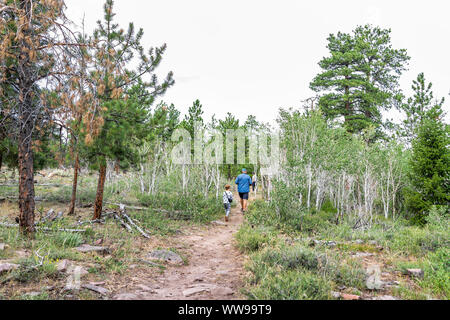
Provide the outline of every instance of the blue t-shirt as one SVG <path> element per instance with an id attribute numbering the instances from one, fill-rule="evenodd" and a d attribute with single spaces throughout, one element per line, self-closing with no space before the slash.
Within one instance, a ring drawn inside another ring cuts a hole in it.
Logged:
<path id="1" fill-rule="evenodd" d="M 245 174 L 242 174 L 238 176 L 235 183 L 238 185 L 238 192 L 241 193 L 249 193 L 250 191 L 250 186 L 252 183 L 252 181 L 249 175 Z"/>

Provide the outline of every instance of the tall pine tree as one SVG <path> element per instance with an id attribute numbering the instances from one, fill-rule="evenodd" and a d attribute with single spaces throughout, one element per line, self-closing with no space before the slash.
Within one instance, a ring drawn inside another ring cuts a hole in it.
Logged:
<path id="1" fill-rule="evenodd" d="M 114 22 L 113 1 L 107 0 L 104 6 L 104 21 L 98 21 L 98 26 L 93 35 L 93 40 L 96 45 L 94 54 L 95 69 L 91 73 L 91 81 L 96 83 L 95 94 L 99 102 L 99 107 L 84 114 L 82 124 L 87 157 L 90 161 L 91 166 L 99 170 L 99 177 L 93 219 L 100 219 L 102 212 L 104 187 L 106 176 L 107 160 L 113 160 L 124 165 L 137 161 L 137 155 L 132 152 L 131 144 L 136 144 L 146 136 L 145 126 L 150 114 L 149 106 L 153 103 L 156 97 L 165 93 L 168 88 L 174 84 L 171 71 L 161 84 L 154 72 L 159 65 L 166 49 L 166 45 L 156 48 L 150 48 L 146 53 L 141 43 L 144 32 L 141 28 L 137 33 L 131 22 L 126 32 Z"/>
<path id="2" fill-rule="evenodd" d="M 332 119 L 343 117 L 345 121 L 344 125 L 349 133 L 359 133 L 370 127 L 379 129 L 383 123 L 381 110 L 391 108 L 400 97 L 398 89 L 398 80 L 409 59 L 405 49 L 396 50 L 392 48 L 390 35 L 391 31 L 367 25 L 358 27 L 350 34 L 340 32 L 329 36 L 327 46 L 331 55 L 322 59 L 319 64 L 323 71 L 311 82 L 310 86 L 313 91 L 323 93 L 319 101 L 319 106 L 326 117 Z"/>
<path id="3" fill-rule="evenodd" d="M 443 97 L 440 101 L 435 101 L 432 89 L 432 83 L 427 83 L 425 78 L 424 73 L 420 73 L 414 81 L 412 87 L 414 94 L 412 97 L 408 98 L 407 103 L 403 104 L 401 108 L 406 113 L 406 119 L 403 123 L 402 134 L 409 143 L 417 136 L 417 130 L 422 120 L 426 115 L 434 106 L 438 105 L 440 109 L 446 100 Z"/>
<path id="4" fill-rule="evenodd" d="M 417 137 L 412 141 L 413 148 L 413 152 L 410 164 L 410 171 L 409 176 L 412 188 L 406 190 L 405 195 L 408 209 L 413 215 L 414 221 L 421 224 L 425 222 L 425 218 L 433 205 L 444 205 L 448 206 L 450 203 L 450 153 L 449 149 L 450 143 L 450 129 L 448 124 L 444 123 L 444 117 L 441 105 L 438 104 L 425 113 L 417 130 Z"/>

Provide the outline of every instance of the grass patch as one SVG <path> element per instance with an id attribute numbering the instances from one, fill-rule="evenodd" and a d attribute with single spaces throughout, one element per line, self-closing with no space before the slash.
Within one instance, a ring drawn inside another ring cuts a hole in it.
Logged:
<path id="1" fill-rule="evenodd" d="M 331 299 L 331 290 L 337 286 L 344 285 L 356 288 L 363 289 L 365 284 L 365 272 L 361 265 L 354 261 L 341 262 L 331 253 L 320 252 L 300 244 L 288 245 L 278 243 L 275 245 L 267 246 L 262 250 L 253 253 L 250 257 L 250 262 L 245 266 L 252 276 L 247 279 L 247 286 L 244 292 L 250 299 L 273 299 L 290 300 Z"/>
<path id="2" fill-rule="evenodd" d="M 243 225 L 236 235 L 238 246 L 240 250 L 247 253 L 256 251 L 261 249 L 267 244 L 271 242 L 273 238 L 273 232 L 265 228 L 259 227 L 253 227 L 247 224 Z"/>
<path id="3" fill-rule="evenodd" d="M 256 300 L 323 300 L 330 299 L 330 284 L 323 278 L 311 272 L 295 270 L 290 270 L 281 274 L 272 269 L 267 274 L 255 287 L 250 290 L 244 292 L 249 299 Z"/>
<path id="4" fill-rule="evenodd" d="M 430 295 L 438 297 L 446 300 L 450 299 L 450 248 L 440 248 L 435 252 L 429 253 L 426 257 L 414 262 L 402 262 L 397 264 L 397 268 L 405 274 L 407 274 L 407 269 L 422 269 L 424 272 L 424 279 L 413 279 L 422 290 L 424 294 L 428 296 Z"/>

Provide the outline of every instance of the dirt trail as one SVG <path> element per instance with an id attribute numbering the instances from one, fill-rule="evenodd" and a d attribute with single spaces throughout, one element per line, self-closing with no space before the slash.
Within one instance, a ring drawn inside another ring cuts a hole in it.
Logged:
<path id="1" fill-rule="evenodd" d="M 179 235 L 170 239 L 170 243 L 166 244 L 180 252 L 188 261 L 186 265 L 176 266 L 167 265 L 166 269 L 161 272 L 156 268 L 149 269 L 145 272 L 129 270 L 135 276 L 129 279 L 127 284 L 115 292 L 115 299 L 172 300 L 195 300 L 212 299 L 229 300 L 242 298 L 239 291 L 242 286 L 244 256 L 235 247 L 234 235 L 239 229 L 244 219 L 239 208 L 232 208 L 231 219 L 227 224 L 222 220 L 209 226 L 186 230 L 183 235 Z"/>

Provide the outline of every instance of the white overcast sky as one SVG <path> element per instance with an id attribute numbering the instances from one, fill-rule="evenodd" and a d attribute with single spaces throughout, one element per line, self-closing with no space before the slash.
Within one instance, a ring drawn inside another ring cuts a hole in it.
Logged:
<path id="1" fill-rule="evenodd" d="M 327 54 L 326 39 L 330 33 L 351 32 L 356 26 L 368 23 L 392 30 L 392 43 L 395 48 L 406 48 L 411 58 L 409 69 L 401 78 L 401 87 L 409 96 L 412 81 L 419 72 L 424 72 L 427 79 L 433 82 L 436 97 L 447 97 L 446 112 L 450 103 L 450 1 L 446 0 L 373 0 L 342 0 L 338 1 L 326 0 L 305 1 L 285 0 L 158 0 L 115 0 L 116 21 L 125 28 L 131 21 L 145 31 L 143 44 L 148 47 L 167 43 L 168 49 L 157 72 L 163 78 L 169 70 L 173 71 L 176 83 L 162 99 L 168 103 L 173 103 L 184 114 L 195 99 L 201 99 L 208 120 L 213 113 L 222 119 L 229 111 L 244 121 L 249 114 L 256 115 L 259 120 L 273 123 L 280 107 L 301 107 L 301 101 L 315 94 L 309 89 L 309 83 L 320 70 L 317 64 Z M 92 30 L 97 20 L 102 17 L 103 0 L 66 0 L 67 16 L 79 25 L 84 14 L 86 30 Z"/>

